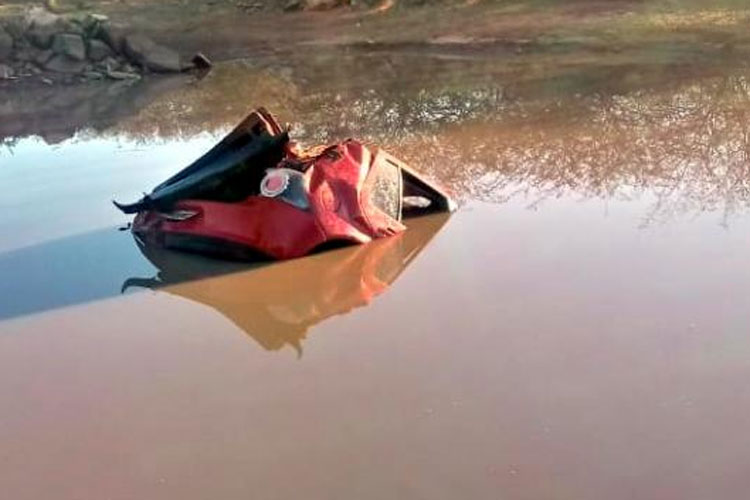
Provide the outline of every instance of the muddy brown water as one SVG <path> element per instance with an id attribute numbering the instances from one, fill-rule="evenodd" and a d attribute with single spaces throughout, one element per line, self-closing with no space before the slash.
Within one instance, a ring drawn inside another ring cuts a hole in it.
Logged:
<path id="1" fill-rule="evenodd" d="M 550 499 L 729 498 L 747 491 L 750 450 L 745 414 L 749 410 L 750 344 L 746 336 L 750 288 L 749 136 L 750 83 L 742 72 L 654 81 L 638 70 L 609 78 L 593 73 L 527 81 L 523 86 L 487 60 L 377 55 L 348 59 L 331 75 L 327 58 L 281 67 L 229 63 L 199 82 L 155 93 L 117 113 L 92 105 L 90 112 L 57 117 L 54 136 L 45 139 L 44 121 L 31 121 L 5 139 L 0 154 L 0 402 L 0 481 L 5 497 L 17 499 L 394 498 Z M 296 125 L 297 136 L 308 143 L 354 135 L 383 144 L 453 190 L 462 207 L 453 215 L 414 220 L 403 236 L 269 266 L 228 264 L 177 254 L 141 251 L 128 233 L 116 229 L 128 221 L 108 205 L 111 198 L 131 200 L 203 152 L 253 104 L 265 104 Z"/>

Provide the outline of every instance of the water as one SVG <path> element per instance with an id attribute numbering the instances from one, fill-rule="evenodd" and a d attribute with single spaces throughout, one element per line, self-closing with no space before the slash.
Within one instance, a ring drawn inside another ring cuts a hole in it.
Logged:
<path id="1" fill-rule="evenodd" d="M 486 58 L 326 54 L 280 67 L 260 62 L 226 64 L 203 80 L 157 92 L 122 109 L 60 116 L 52 132 L 39 124 L 6 134 L 0 156 L 0 277 L 0 400 L 5 403 L 0 425 L 0 482 L 13 498 L 288 498 L 302 494 L 315 498 L 724 498 L 747 489 L 748 448 L 744 415 L 749 408 L 746 315 L 750 301 L 748 182 L 748 77 L 738 72 L 644 81 L 642 68 L 605 78 L 597 73 L 523 80 Z M 199 155 L 254 106 L 262 104 L 294 124 L 297 138 L 309 144 L 354 135 L 379 143 L 452 190 L 462 205 L 457 214 L 416 220 L 401 237 L 270 266 L 228 264 L 163 252 L 143 254 L 127 232 L 116 230 L 128 221 L 108 204 L 112 198 L 129 201 Z"/>

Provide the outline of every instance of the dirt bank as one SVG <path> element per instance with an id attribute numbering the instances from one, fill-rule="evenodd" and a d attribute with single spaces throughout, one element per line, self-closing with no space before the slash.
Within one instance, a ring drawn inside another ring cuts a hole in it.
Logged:
<path id="1" fill-rule="evenodd" d="M 750 19 L 750 9 L 672 3 L 669 11 L 648 2 L 599 2 L 584 0 L 571 3 L 533 1 L 461 3 L 444 2 L 426 7 L 395 6 L 381 11 L 365 5 L 320 12 L 288 12 L 271 8 L 250 12 L 227 0 L 182 3 L 173 1 L 133 0 L 126 2 L 90 2 L 88 11 L 108 16 L 113 24 L 125 24 L 186 55 L 201 50 L 217 63 L 207 85 L 188 78 L 160 83 L 158 78 L 146 78 L 144 82 L 91 82 L 62 92 L 59 87 L 34 86 L 23 81 L 0 83 L 0 140 L 39 134 L 52 143 L 88 128 L 105 129 L 134 114 L 159 95 L 161 104 L 139 121 L 142 129 L 158 129 L 161 135 L 174 128 L 164 111 L 176 107 L 186 110 L 179 122 L 179 130 L 222 127 L 240 117 L 251 103 L 274 104 L 274 109 L 284 109 L 299 96 L 315 95 L 317 86 L 325 88 L 318 106 L 346 92 L 362 92 L 385 85 L 417 102 L 425 89 L 451 90 L 467 99 L 478 88 L 492 90 L 505 98 L 515 95 L 614 95 L 697 77 L 719 76 L 745 70 L 750 56 L 750 32 L 744 28 Z M 0 6 L 0 13 L 10 14 L 30 5 L 29 1 Z M 229 113 L 221 94 L 243 104 Z M 275 85 L 271 103 L 265 89 Z"/>
<path id="2" fill-rule="evenodd" d="M 598 21 L 632 10 L 639 4 L 628 1 L 600 2 L 576 2 L 572 5 L 548 6 L 542 9 L 527 2 L 457 2 L 445 1 L 417 7 L 413 2 L 384 2 L 373 7 L 367 3 L 320 12 L 285 12 L 272 8 L 249 12 L 238 9 L 236 0 L 221 0 L 188 4 L 172 1 L 155 3 L 143 0 L 135 8 L 133 3 L 102 4 L 103 12 L 116 20 L 125 19 L 138 28 L 167 44 L 181 47 L 187 51 L 202 50 L 216 60 L 239 58 L 261 52 L 265 53 L 322 46 L 392 45 L 396 47 L 407 44 L 442 45 L 515 45 L 527 45 L 539 36 L 569 26 Z"/>
<path id="3" fill-rule="evenodd" d="M 559 2 L 551 0 L 479 1 L 443 1 L 420 6 L 415 2 L 356 2 L 331 10 L 286 12 L 282 0 L 260 0 L 250 3 L 239 0 L 182 1 L 129 0 L 125 1 L 89 1 L 83 9 L 70 9 L 81 14 L 93 12 L 107 16 L 114 23 L 148 36 L 188 57 L 200 50 L 215 62 L 272 55 L 282 60 L 292 54 L 314 53 L 325 48 L 344 48 L 360 51 L 406 51 L 451 57 L 504 57 L 509 67 L 528 66 L 544 73 L 551 67 L 653 65 L 655 69 L 677 66 L 709 67 L 715 64 L 744 66 L 750 57 L 750 32 L 746 28 L 750 15 L 750 10 L 725 0 L 710 4 L 680 0 L 665 6 L 658 2 L 628 0 Z M 11 14 L 38 2 L 17 0 L 0 7 L 0 16 Z"/>

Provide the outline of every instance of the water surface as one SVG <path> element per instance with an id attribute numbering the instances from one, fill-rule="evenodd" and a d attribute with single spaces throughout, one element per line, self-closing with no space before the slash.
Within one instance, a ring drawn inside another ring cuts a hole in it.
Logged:
<path id="1" fill-rule="evenodd" d="M 347 58 L 294 61 L 283 67 L 240 62 L 224 65 L 202 80 L 155 94 L 112 121 L 59 120 L 54 141 L 37 125 L 7 135 L 1 152 L 0 283 L 0 483 L 14 499 L 62 498 L 408 498 L 725 498 L 747 491 L 750 457 L 744 413 L 750 410 L 747 313 L 750 302 L 748 154 L 748 76 L 732 70 L 700 77 L 647 80 L 641 67 L 606 77 L 596 73 L 523 80 L 487 58 L 358 55 Z M 128 221 L 108 204 L 112 198 L 132 200 L 203 152 L 254 105 L 264 104 L 295 125 L 297 137 L 307 144 L 355 135 L 382 144 L 452 190 L 462 205 L 457 214 L 415 220 L 401 237 L 270 266 L 228 264 L 164 252 L 142 252 L 122 226 Z"/>

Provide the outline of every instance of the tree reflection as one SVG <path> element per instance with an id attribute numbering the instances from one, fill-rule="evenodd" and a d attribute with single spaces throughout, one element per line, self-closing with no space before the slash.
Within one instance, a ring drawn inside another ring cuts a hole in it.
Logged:
<path id="1" fill-rule="evenodd" d="M 97 121 L 94 126 L 104 133 L 139 141 L 186 139 L 203 132 L 224 133 L 256 105 L 264 105 L 295 126 L 294 136 L 307 144 L 325 143 L 353 136 L 388 147 L 421 171 L 453 189 L 458 198 L 499 202 L 521 196 L 530 197 L 532 205 L 560 195 L 626 199 L 653 196 L 655 200 L 646 222 L 656 221 L 675 213 L 710 211 L 722 212 L 725 220 L 748 205 L 748 123 L 750 84 L 744 73 L 698 78 L 661 71 L 651 75 L 648 67 L 588 68 L 542 76 L 513 72 L 506 63 L 490 57 L 469 59 L 400 54 L 350 54 L 333 51 L 322 51 L 286 60 L 281 67 L 277 61 L 240 62 L 220 65 L 202 81 L 187 82 L 147 100 L 122 99 L 129 112 L 108 113 L 117 119 Z M 47 122 L 31 121 L 37 128 Z"/>
<path id="2" fill-rule="evenodd" d="M 396 149 L 407 161 L 418 162 L 465 197 L 497 202 L 521 195 L 530 197 L 537 203 L 548 198 L 571 194 L 587 197 L 630 199 L 646 195 L 653 196 L 656 200 L 647 218 L 649 223 L 679 212 L 722 211 L 725 222 L 731 214 L 747 207 L 750 200 L 748 154 L 750 85 L 745 75 L 707 80 L 660 92 L 637 92 L 626 95 L 604 95 L 554 102 L 518 102 L 495 116 L 445 127 L 440 132 L 401 142 Z M 429 149 L 433 154 L 423 155 Z"/>

